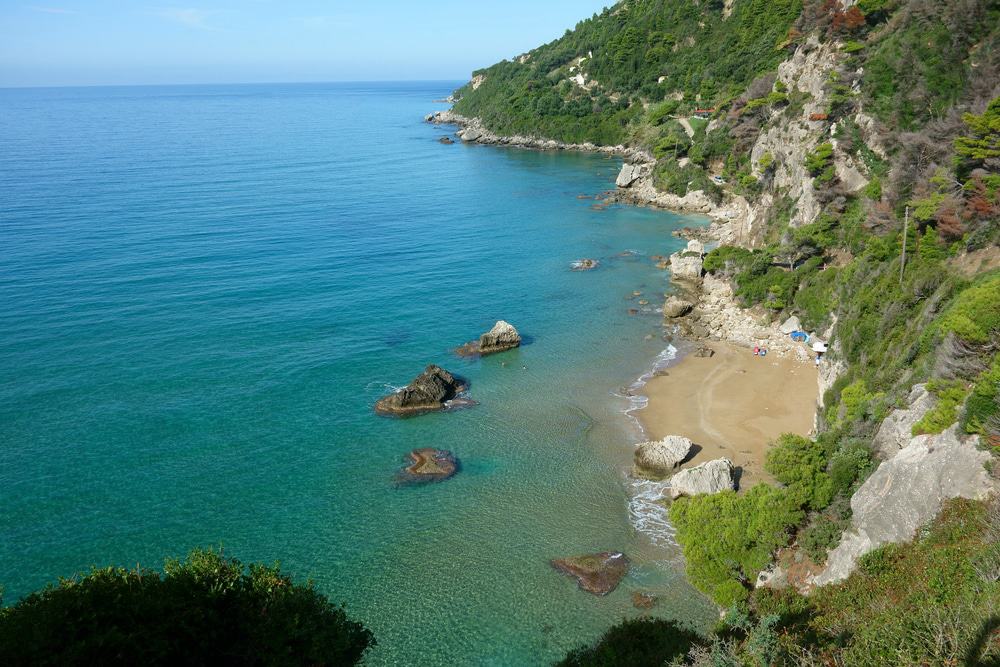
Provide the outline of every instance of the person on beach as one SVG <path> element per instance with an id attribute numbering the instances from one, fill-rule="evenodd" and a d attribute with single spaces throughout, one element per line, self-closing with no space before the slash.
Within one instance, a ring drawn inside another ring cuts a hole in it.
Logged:
<path id="1" fill-rule="evenodd" d="M 759 346 L 755 346 L 753 350 L 755 356 L 759 356 L 760 352 L 760 350 Z"/>

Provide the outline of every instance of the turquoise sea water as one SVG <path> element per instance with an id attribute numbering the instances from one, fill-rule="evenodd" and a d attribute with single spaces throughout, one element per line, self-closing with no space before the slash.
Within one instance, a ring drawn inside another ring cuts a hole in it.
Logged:
<path id="1" fill-rule="evenodd" d="M 380 644 L 370 665 L 544 665 L 635 611 L 630 592 L 647 589 L 663 596 L 653 613 L 705 624 L 713 608 L 682 579 L 675 550 L 635 528 L 625 472 L 636 434 L 621 394 L 666 348 L 657 313 L 668 278 L 648 258 L 680 247 L 670 231 L 699 221 L 626 206 L 597 211 L 577 196 L 611 188 L 620 163 L 602 156 L 438 144 L 449 131 L 420 121 L 454 85 L 431 83 L 0 90 L 0 580 L 10 601 L 61 576 L 96 564 L 153 565 L 196 546 L 220 545 L 243 560 L 275 561 L 302 579 L 308 578 L 376 632 Z M 404 420 L 375 417 L 371 404 L 392 387 L 404 384 L 432 361 L 469 379 L 477 408 Z M 606 599 L 585 594 L 547 564 L 553 557 L 620 548 L 635 562 L 630 576 Z M 421 488 L 394 489 L 392 478 L 407 451 L 426 445 L 454 450 L 462 472 L 449 482 Z M 515 323 L 530 343 L 519 350 L 478 361 L 460 360 L 448 352 L 502 318 Z M 633 289 L 650 298 L 650 312 L 629 316 Z M 572 272 L 569 263 L 584 256 L 601 259 L 598 271 Z"/>

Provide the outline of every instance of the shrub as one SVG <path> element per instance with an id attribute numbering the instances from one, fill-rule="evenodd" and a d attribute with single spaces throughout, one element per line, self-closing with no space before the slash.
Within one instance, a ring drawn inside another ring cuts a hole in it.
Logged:
<path id="1" fill-rule="evenodd" d="M 958 412 L 966 398 L 968 391 L 962 381 L 950 381 L 932 380 L 927 386 L 929 391 L 933 393 L 938 399 L 937 404 L 930 410 L 917 422 L 912 426 L 912 434 L 915 435 L 940 433 L 955 423 L 958 419 Z"/>
<path id="2" fill-rule="evenodd" d="M 741 247 L 729 246 L 719 246 L 706 254 L 703 264 L 705 271 L 712 273 L 720 272 L 730 275 L 740 270 L 749 263 L 753 255 L 751 251 Z"/>
<path id="3" fill-rule="evenodd" d="M 805 164 L 808 171 L 820 184 L 824 184 L 832 182 L 836 176 L 836 174 L 833 164 L 833 145 L 829 141 L 816 147 L 817 148 L 806 155 Z"/>
<path id="4" fill-rule="evenodd" d="M 942 333 L 952 332 L 970 343 L 986 343 L 993 339 L 1000 330 L 1000 273 L 994 272 L 975 285 L 962 291 L 951 306 L 942 317 L 939 326 Z"/>
<path id="5" fill-rule="evenodd" d="M 185 562 L 167 561 L 163 576 L 149 569 L 100 568 L 32 594 L 0 612 L 0 654 L 5 664 L 40 665 L 95 664 L 137 664 L 350 665 L 358 662 L 368 647 L 375 643 L 371 633 L 309 585 L 295 584 L 275 566 L 245 565 L 213 551 L 194 550 Z"/>
<path id="6" fill-rule="evenodd" d="M 732 491 L 679 499 L 673 503 L 670 514 L 688 565 L 688 576 L 693 584 L 723 606 L 729 606 L 745 598 L 760 571 L 767 566 L 774 550 L 787 543 L 790 528 L 802 519 L 799 501 L 786 491 L 761 483 L 741 496 Z"/>
<path id="7" fill-rule="evenodd" d="M 967 400 L 965 412 L 963 419 L 963 427 L 966 432 L 987 435 L 987 429 L 991 421 L 995 420 L 1000 412 L 1000 360 L 1000 354 L 996 354 L 993 359 L 991 367 L 979 376 Z"/>
<path id="8" fill-rule="evenodd" d="M 779 481 L 787 486 L 789 490 L 802 504 L 814 509 L 821 509 L 828 505 L 833 495 L 833 486 L 829 475 L 825 472 L 827 457 L 822 447 L 812 440 L 793 434 L 782 434 L 767 453 L 765 469 Z"/>
<path id="9" fill-rule="evenodd" d="M 659 667 L 676 658 L 686 655 L 688 651 L 700 638 L 696 633 L 671 621 L 659 619 L 641 618 L 624 620 L 607 631 L 594 646 L 576 648 L 558 663 L 558 667 Z"/>

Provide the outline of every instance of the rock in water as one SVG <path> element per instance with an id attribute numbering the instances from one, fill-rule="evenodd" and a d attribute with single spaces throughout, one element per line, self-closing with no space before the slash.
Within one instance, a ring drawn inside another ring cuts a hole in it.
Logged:
<path id="1" fill-rule="evenodd" d="M 615 589 L 628 572 L 630 564 L 629 560 L 622 552 L 605 552 L 596 554 L 554 560 L 550 561 L 554 568 L 577 579 L 581 589 L 596 595 L 602 596 L 606 595 Z"/>
<path id="2" fill-rule="evenodd" d="M 678 472 L 670 481 L 670 494 L 673 499 L 683 496 L 693 496 L 701 494 L 714 494 L 722 491 L 735 489 L 734 470 L 733 463 L 728 459 L 724 458 L 707 462 L 698 466 Z"/>
<path id="3" fill-rule="evenodd" d="M 407 456 L 412 463 L 399 472 L 396 479 L 398 485 L 416 484 L 443 481 L 450 478 L 457 472 L 458 463 L 452 452 L 430 448 L 415 449 Z"/>
<path id="4" fill-rule="evenodd" d="M 385 415 L 409 416 L 445 409 L 447 401 L 454 399 L 459 393 L 465 390 L 465 386 L 447 371 L 435 365 L 430 365 L 407 386 L 391 395 L 382 398 L 375 405 L 376 412 Z"/>
<path id="5" fill-rule="evenodd" d="M 439 138 L 439 142 L 442 144 L 451 145 L 449 144 L 454 144 L 454 142 L 450 137 L 446 136 Z"/>
<path id="6" fill-rule="evenodd" d="M 599 261 L 595 259 L 586 258 L 574 261 L 571 266 L 573 271 L 585 271 L 595 269 L 599 265 Z"/>
<path id="7" fill-rule="evenodd" d="M 506 351 L 520 346 L 521 342 L 521 337 L 515 327 L 505 321 L 499 320 L 489 332 L 483 334 L 479 340 L 479 353 L 483 355 Z"/>
<path id="8" fill-rule="evenodd" d="M 625 163 L 623 166 L 616 180 L 616 186 L 622 188 L 629 188 L 634 182 L 640 178 L 641 174 L 641 166 L 639 165 Z"/>
<path id="9" fill-rule="evenodd" d="M 632 592 L 632 605 L 637 609 L 652 609 L 656 604 L 658 599 L 655 594 L 638 591 Z"/>
<path id="10" fill-rule="evenodd" d="M 694 445 L 690 439 L 680 436 L 668 436 L 660 441 L 647 442 L 639 444 L 634 454 L 634 460 L 637 471 L 641 474 L 649 474 L 655 476 L 663 476 L 679 465 L 688 455 Z"/>
<path id="11" fill-rule="evenodd" d="M 482 356 L 506 351 L 520 346 L 522 340 L 516 328 L 507 322 L 500 319 L 489 332 L 482 334 L 478 340 L 467 343 L 457 349 L 456 353 L 460 356 Z"/>
<path id="12" fill-rule="evenodd" d="M 679 318 L 688 314 L 694 308 L 692 303 L 676 296 L 670 296 L 665 302 L 663 308 L 664 316 L 668 318 Z"/>

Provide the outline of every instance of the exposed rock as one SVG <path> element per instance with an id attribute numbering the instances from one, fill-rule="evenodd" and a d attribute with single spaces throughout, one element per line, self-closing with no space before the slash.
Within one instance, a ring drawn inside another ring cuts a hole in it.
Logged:
<path id="1" fill-rule="evenodd" d="M 704 244 L 701 240 L 697 239 L 690 239 L 687 244 L 686 252 L 691 253 L 696 253 L 700 255 L 704 255 Z"/>
<path id="2" fill-rule="evenodd" d="M 788 587 L 788 578 L 787 573 L 779 564 L 773 563 L 769 568 L 760 572 L 755 583 L 755 588 L 759 588 L 766 587 L 774 589 L 782 589 Z"/>
<path id="3" fill-rule="evenodd" d="M 790 334 L 796 331 L 800 331 L 802 326 L 798 316 L 791 316 L 779 327 L 779 331 L 784 334 Z"/>
<path id="4" fill-rule="evenodd" d="M 670 256 L 670 267 L 673 278 L 683 280 L 696 280 L 701 278 L 703 267 L 703 262 L 702 258 L 699 254 L 686 251 L 681 251 Z"/>
<path id="5" fill-rule="evenodd" d="M 595 259 L 586 258 L 574 261 L 571 265 L 572 270 L 577 271 L 585 271 L 594 269 L 599 266 L 599 261 Z"/>
<path id="6" fill-rule="evenodd" d="M 470 142 L 474 142 L 478 140 L 483 136 L 483 132 L 479 128 L 471 127 L 465 129 L 458 133 L 458 135 L 463 141 Z"/>
<path id="7" fill-rule="evenodd" d="M 642 474 L 649 474 L 655 476 L 664 476 L 686 459 L 694 445 L 690 439 L 680 436 L 668 436 L 662 440 L 642 443 L 638 445 L 634 455 L 634 460 L 637 471 Z"/>
<path id="8" fill-rule="evenodd" d="M 911 540 L 919 529 L 937 516 L 945 500 L 953 498 L 985 499 L 993 489 L 993 481 L 984 466 L 990 459 L 990 453 L 977 449 L 978 435 L 961 439 L 957 423 L 942 434 L 916 436 L 890 460 L 882 463 L 851 498 L 852 522 L 838 546 L 829 554 L 826 568 L 810 581 L 817 586 L 841 581 L 850 575 L 860 557 L 888 543 L 901 543 Z"/>
<path id="9" fill-rule="evenodd" d="M 520 346 L 522 339 L 515 327 L 505 321 L 499 320 L 489 332 L 483 334 L 479 340 L 479 352 L 483 355 L 491 354 L 506 351 Z"/>
<path id="10" fill-rule="evenodd" d="M 447 136 L 444 136 L 439 139 L 440 144 L 450 145 L 455 143 L 451 138 Z"/>
<path id="11" fill-rule="evenodd" d="M 616 180 L 617 187 L 624 188 L 630 187 L 634 182 L 640 178 L 642 169 L 640 165 L 626 163 L 623 166 Z"/>
<path id="12" fill-rule="evenodd" d="M 695 467 L 680 471 L 670 479 L 670 494 L 673 499 L 683 496 L 693 496 L 701 494 L 712 494 L 735 489 L 734 468 L 732 462 L 728 459 L 724 458 L 707 462 Z"/>
<path id="13" fill-rule="evenodd" d="M 637 609 L 650 609 L 654 607 L 658 600 L 657 596 L 651 593 L 638 591 L 634 591 L 631 595 L 633 607 Z"/>
<path id="14" fill-rule="evenodd" d="M 700 346 L 692 355 L 699 358 L 710 358 L 714 356 L 715 352 L 712 348 L 705 346 Z"/>
<path id="15" fill-rule="evenodd" d="M 677 318 L 685 316 L 692 310 L 694 306 L 691 302 L 676 296 L 669 296 L 666 300 L 663 307 L 663 313 L 666 318 Z"/>
<path id="16" fill-rule="evenodd" d="M 936 405 L 937 400 L 927 389 L 926 384 L 918 384 L 913 387 L 908 398 L 909 408 L 894 410 L 884 419 L 877 432 L 873 441 L 873 447 L 883 461 L 890 459 L 911 442 L 913 426 Z"/>
<path id="17" fill-rule="evenodd" d="M 599 596 L 606 595 L 615 589 L 628 572 L 630 561 L 622 552 L 604 552 L 602 553 L 552 560 L 551 565 L 557 570 L 577 579 L 581 589 Z"/>
<path id="18" fill-rule="evenodd" d="M 438 411 L 447 408 L 446 402 L 456 398 L 458 394 L 465 390 L 465 386 L 450 373 L 435 365 L 430 365 L 407 386 L 400 390 L 379 400 L 375 406 L 376 413 L 386 415 L 409 416 L 432 411 Z"/>
<path id="19" fill-rule="evenodd" d="M 405 485 L 435 482 L 446 480 L 453 476 L 458 471 L 458 462 L 452 452 L 430 448 L 415 449 L 407 455 L 411 463 L 398 473 L 396 479 L 397 485 Z"/>

